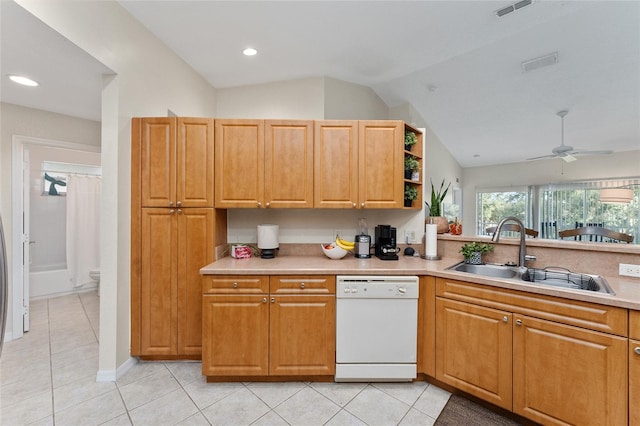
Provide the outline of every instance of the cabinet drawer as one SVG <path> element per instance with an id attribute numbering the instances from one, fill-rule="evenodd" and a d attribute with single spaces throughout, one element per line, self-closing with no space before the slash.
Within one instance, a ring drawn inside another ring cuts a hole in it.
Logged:
<path id="1" fill-rule="evenodd" d="M 635 339 L 640 339 L 640 311 L 629 310 L 629 337 Z"/>
<path id="2" fill-rule="evenodd" d="M 270 281 L 270 294 L 335 294 L 335 276 L 271 276 Z"/>
<path id="3" fill-rule="evenodd" d="M 437 296 L 443 297 L 509 311 L 580 327 L 627 337 L 628 316 L 626 309 L 586 302 L 570 300 L 562 298 L 499 288 L 478 284 L 442 278 L 437 278 L 436 285 Z"/>
<path id="4" fill-rule="evenodd" d="M 268 293 L 269 289 L 269 276 L 211 276 L 213 277 L 208 277 L 203 280 L 203 293 L 216 294 L 255 294 Z"/>

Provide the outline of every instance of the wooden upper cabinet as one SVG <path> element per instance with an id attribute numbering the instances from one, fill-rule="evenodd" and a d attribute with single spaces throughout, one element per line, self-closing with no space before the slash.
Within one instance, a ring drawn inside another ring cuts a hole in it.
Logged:
<path id="1" fill-rule="evenodd" d="M 360 208 L 403 208 L 404 202 L 404 122 L 395 120 L 385 120 L 381 121 L 359 121 L 359 202 Z"/>
<path id="2" fill-rule="evenodd" d="M 177 167 L 176 200 L 177 206 L 188 207 L 214 207 L 214 175 L 213 170 L 214 162 L 213 158 L 214 152 L 214 120 L 205 118 L 177 118 Z"/>
<path id="3" fill-rule="evenodd" d="M 314 141 L 313 120 L 265 120 L 265 148 L 264 207 L 283 208 L 313 208 L 313 181 L 314 177 L 313 170 Z"/>
<path id="4" fill-rule="evenodd" d="M 315 121 L 314 132 L 314 180 L 315 184 L 314 197 L 314 208 L 359 208 L 358 201 L 358 121 Z"/>
<path id="5" fill-rule="evenodd" d="M 140 186 L 141 207 L 213 207 L 213 119 L 203 118 L 185 118 L 165 117 L 134 119 L 139 121 L 134 127 L 132 144 L 139 144 L 131 151 L 140 155 Z"/>
<path id="6" fill-rule="evenodd" d="M 139 151 L 134 146 L 134 152 L 140 152 L 140 188 L 141 206 L 146 207 L 167 207 L 176 202 L 176 119 L 167 117 L 155 118 L 132 119 L 138 122 L 138 126 L 133 125 L 133 129 L 139 129 L 139 135 L 133 134 L 132 144 L 139 144 Z"/>
<path id="7" fill-rule="evenodd" d="M 215 121 L 215 197 L 216 207 L 221 208 L 248 207 L 252 208 L 261 207 L 264 199 L 264 120 L 236 119 L 221 119 Z"/>

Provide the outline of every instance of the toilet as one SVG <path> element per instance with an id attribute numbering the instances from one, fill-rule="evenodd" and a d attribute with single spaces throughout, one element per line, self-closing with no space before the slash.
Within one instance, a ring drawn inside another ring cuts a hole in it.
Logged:
<path id="1" fill-rule="evenodd" d="M 98 296 L 100 293 L 100 268 L 90 269 L 89 274 L 90 278 L 96 281 L 96 285 L 98 290 Z"/>

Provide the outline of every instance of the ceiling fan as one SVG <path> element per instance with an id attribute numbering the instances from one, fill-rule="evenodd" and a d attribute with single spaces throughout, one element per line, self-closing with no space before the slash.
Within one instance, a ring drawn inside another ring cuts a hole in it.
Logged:
<path id="1" fill-rule="evenodd" d="M 549 158 L 561 158 L 566 162 L 572 162 L 577 160 L 576 155 L 605 155 L 610 154 L 614 151 L 608 150 L 584 150 L 574 149 L 572 146 L 564 144 L 564 117 L 568 114 L 568 110 L 563 110 L 556 113 L 561 119 L 561 145 L 552 149 L 552 155 L 547 155 L 529 158 L 526 160 L 535 160 Z"/>

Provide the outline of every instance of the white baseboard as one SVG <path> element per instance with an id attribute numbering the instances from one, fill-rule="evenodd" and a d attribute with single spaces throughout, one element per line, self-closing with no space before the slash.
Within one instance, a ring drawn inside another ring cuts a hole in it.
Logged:
<path id="1" fill-rule="evenodd" d="M 98 370 L 96 378 L 96 382 L 114 382 L 121 377 L 138 362 L 137 358 L 130 357 L 122 364 L 115 370 Z"/>

